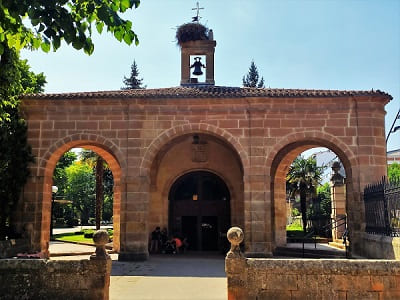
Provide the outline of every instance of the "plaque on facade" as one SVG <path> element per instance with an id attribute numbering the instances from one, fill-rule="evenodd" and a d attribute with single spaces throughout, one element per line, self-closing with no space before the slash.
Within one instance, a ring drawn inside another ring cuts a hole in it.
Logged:
<path id="1" fill-rule="evenodd" d="M 192 162 L 206 162 L 208 161 L 207 148 L 207 144 L 205 143 L 201 143 L 197 144 L 192 144 Z"/>

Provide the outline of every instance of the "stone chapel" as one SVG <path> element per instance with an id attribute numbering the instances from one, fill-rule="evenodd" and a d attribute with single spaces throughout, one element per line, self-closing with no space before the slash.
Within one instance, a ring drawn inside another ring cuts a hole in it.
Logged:
<path id="1" fill-rule="evenodd" d="M 211 30 L 205 38 L 181 43 L 181 86 L 166 88 L 27 95 L 22 98 L 21 111 L 28 125 L 28 140 L 36 160 L 30 167 L 31 174 L 23 192 L 15 218 L 18 231 L 29 231 L 32 250 L 48 252 L 49 235 L 51 215 L 52 177 L 56 163 L 67 150 L 78 147 L 90 149 L 101 155 L 111 168 L 114 178 L 114 248 L 119 254 L 119 260 L 138 260 L 147 258 L 149 233 L 157 226 L 166 227 L 170 233 L 176 232 L 189 237 L 193 251 L 218 251 L 225 247 L 227 229 L 232 226 L 240 226 L 245 232 L 245 254 L 250 257 L 269 257 L 275 248 L 286 244 L 286 174 L 291 163 L 304 150 L 319 146 L 329 148 L 337 154 L 345 169 L 346 206 L 352 253 L 363 255 L 361 239 L 364 228 L 364 211 L 361 193 L 366 185 L 379 179 L 386 173 L 385 114 L 384 106 L 393 98 L 382 91 L 316 90 L 232 87 L 216 85 L 214 78 L 214 52 L 217 44 Z"/>

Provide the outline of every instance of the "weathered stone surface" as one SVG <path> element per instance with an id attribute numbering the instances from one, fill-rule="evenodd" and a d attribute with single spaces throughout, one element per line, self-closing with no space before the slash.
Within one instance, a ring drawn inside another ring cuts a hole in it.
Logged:
<path id="1" fill-rule="evenodd" d="M 227 254 L 225 262 L 228 288 L 228 299 L 232 300 L 253 299 L 343 299 L 399 299 L 400 291 L 400 261 L 390 260 L 360 260 L 338 259 L 268 259 L 248 258 L 238 255 Z M 236 241 L 244 239 L 241 235 L 240 239 L 232 238 L 234 249 L 234 253 L 238 253 Z M 230 234 L 239 232 L 237 228 L 232 228 Z"/>
<path id="2" fill-rule="evenodd" d="M 5 259 L 0 261 L 0 299 L 90 299 L 88 300 L 108 299 L 111 268 L 111 260 L 101 260 L 57 261 L 38 259 Z"/>

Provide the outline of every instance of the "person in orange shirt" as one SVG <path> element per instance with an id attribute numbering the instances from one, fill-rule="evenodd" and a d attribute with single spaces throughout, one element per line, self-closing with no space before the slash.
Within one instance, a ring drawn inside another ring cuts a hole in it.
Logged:
<path id="1" fill-rule="evenodd" d="M 177 237 L 174 237 L 173 240 L 175 245 L 176 251 L 176 253 L 180 253 L 181 250 L 180 249 L 183 245 L 182 241 Z"/>

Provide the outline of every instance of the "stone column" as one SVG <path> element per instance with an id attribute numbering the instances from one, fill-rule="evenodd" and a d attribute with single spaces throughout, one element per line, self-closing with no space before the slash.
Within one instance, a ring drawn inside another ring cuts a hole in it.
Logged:
<path id="1" fill-rule="evenodd" d="M 137 261 L 146 260 L 148 257 L 148 232 L 147 228 L 148 220 L 149 194 L 149 185 L 150 179 L 146 176 L 126 177 L 126 196 L 122 197 L 121 206 L 121 247 L 118 259 L 122 261 Z"/>
<path id="2" fill-rule="evenodd" d="M 346 187 L 344 182 L 344 178 L 339 172 L 341 165 L 339 162 L 334 162 L 332 165 L 332 170 L 333 172 L 330 180 L 331 190 L 331 202 L 332 210 L 331 217 L 333 225 L 338 224 L 343 224 L 335 228 L 332 228 L 332 238 L 334 241 L 342 238 L 342 236 L 346 228 L 344 222 L 345 221 L 338 221 L 346 217 Z"/>

